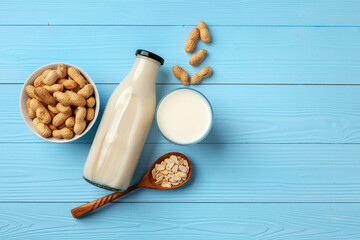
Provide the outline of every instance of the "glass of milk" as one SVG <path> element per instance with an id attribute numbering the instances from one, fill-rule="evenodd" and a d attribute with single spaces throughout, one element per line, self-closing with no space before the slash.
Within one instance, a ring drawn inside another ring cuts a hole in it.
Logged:
<path id="1" fill-rule="evenodd" d="M 211 105 L 206 97 L 198 91 L 188 88 L 180 88 L 172 91 L 161 100 L 157 108 L 156 119 L 158 126 L 163 136 L 172 143 L 183 145 L 199 143 L 201 141 L 207 136 L 211 129 L 213 121 L 213 113 Z"/>

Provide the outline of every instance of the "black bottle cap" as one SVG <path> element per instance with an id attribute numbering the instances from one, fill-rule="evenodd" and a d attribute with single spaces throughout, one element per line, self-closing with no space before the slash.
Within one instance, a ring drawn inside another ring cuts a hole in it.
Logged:
<path id="1" fill-rule="evenodd" d="M 136 51 L 135 55 L 140 55 L 148 57 L 153 59 L 157 61 L 162 65 L 164 64 L 164 59 L 161 57 L 151 52 L 145 50 L 139 49 L 137 50 Z"/>

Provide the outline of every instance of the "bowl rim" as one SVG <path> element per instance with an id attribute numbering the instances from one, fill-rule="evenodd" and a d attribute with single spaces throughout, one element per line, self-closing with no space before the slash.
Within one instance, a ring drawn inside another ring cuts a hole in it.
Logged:
<path id="1" fill-rule="evenodd" d="M 31 73 L 24 83 L 21 90 L 19 100 L 20 110 L 23 120 L 28 128 L 38 137 L 49 142 L 60 143 L 65 143 L 72 142 L 82 137 L 89 132 L 94 125 L 96 121 L 99 114 L 100 106 L 100 99 L 99 95 L 98 90 L 94 81 L 84 70 L 77 66 L 69 63 L 61 62 L 54 62 L 56 63 L 51 63 L 41 66 Z M 78 69 L 87 81 L 93 86 L 94 90 L 94 96 L 96 101 L 94 118 L 86 127 L 82 134 L 78 135 L 75 134 L 72 139 L 58 139 L 53 137 L 45 138 L 40 135 L 35 129 L 32 123 L 32 119 L 28 116 L 26 104 L 26 99 L 29 97 L 26 92 L 25 89 L 26 86 L 33 83 L 36 78 L 44 71 L 49 68 L 54 69 L 60 64 L 63 64 L 68 67 L 72 67 Z"/>

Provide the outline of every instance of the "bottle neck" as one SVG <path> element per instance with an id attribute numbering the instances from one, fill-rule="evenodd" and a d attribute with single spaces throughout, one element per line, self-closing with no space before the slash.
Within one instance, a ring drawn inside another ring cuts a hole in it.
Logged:
<path id="1" fill-rule="evenodd" d="M 147 57 L 138 55 L 136 58 L 135 62 L 130 72 L 127 77 L 131 82 L 137 84 L 141 84 L 149 86 L 154 86 L 155 88 L 156 78 L 160 67 L 160 63 L 155 60 L 152 59 Z"/>

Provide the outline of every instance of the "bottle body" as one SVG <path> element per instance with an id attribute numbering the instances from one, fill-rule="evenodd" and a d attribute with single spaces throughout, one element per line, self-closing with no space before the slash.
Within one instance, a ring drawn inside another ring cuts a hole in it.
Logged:
<path id="1" fill-rule="evenodd" d="M 107 104 L 84 167 L 83 175 L 86 180 L 95 185 L 112 190 L 121 191 L 126 189 L 129 185 L 136 167 L 154 117 L 156 101 L 155 81 L 160 65 L 157 61 L 143 56 L 137 56 L 133 67 L 129 74 L 115 90 L 111 96 Z"/>

